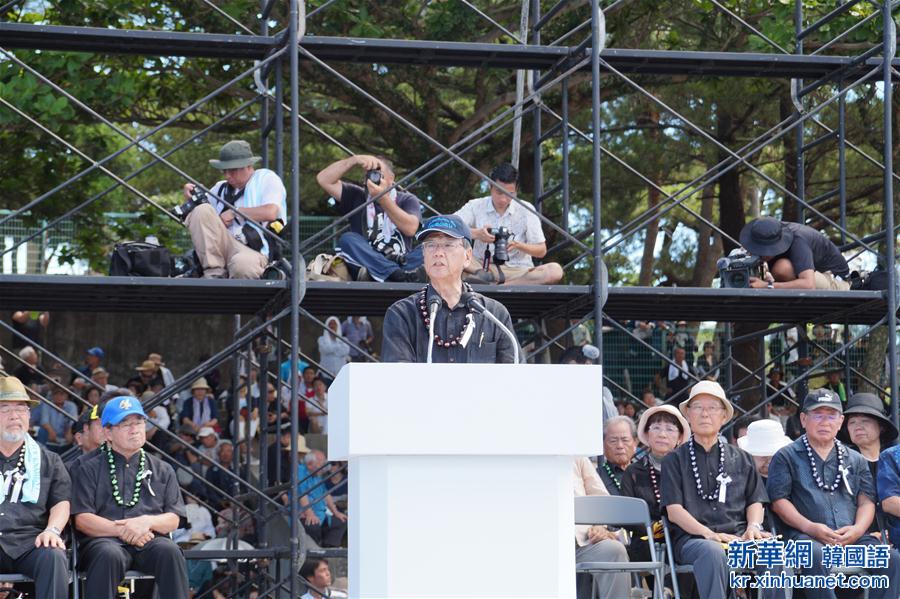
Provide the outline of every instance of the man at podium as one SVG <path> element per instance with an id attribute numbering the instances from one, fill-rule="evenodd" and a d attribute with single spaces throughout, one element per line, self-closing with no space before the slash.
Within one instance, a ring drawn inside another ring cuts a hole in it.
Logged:
<path id="1" fill-rule="evenodd" d="M 512 322 L 507 310 L 501 303 L 474 292 L 462 279 L 463 271 L 472 261 L 472 234 L 460 217 L 453 215 L 439 215 L 428 219 L 416 237 L 422 244 L 425 269 L 429 282 L 422 290 L 393 304 L 388 310 L 384 319 L 382 354 L 383 362 L 427 362 L 431 350 L 431 361 L 437 363 L 513 363 L 518 349 L 511 338 Z M 490 312 L 508 331 L 499 326 L 484 312 Z M 430 330 L 434 330 L 433 345 L 429 349 Z"/>

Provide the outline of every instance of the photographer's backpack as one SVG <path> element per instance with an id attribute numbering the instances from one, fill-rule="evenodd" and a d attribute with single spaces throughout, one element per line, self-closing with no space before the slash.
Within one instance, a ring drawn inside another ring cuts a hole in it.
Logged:
<path id="1" fill-rule="evenodd" d="M 168 249 L 164 247 L 150 243 L 142 242 L 126 242 L 116 244 L 110 258 L 109 276 L 170 277 L 172 264 L 172 258 Z"/>

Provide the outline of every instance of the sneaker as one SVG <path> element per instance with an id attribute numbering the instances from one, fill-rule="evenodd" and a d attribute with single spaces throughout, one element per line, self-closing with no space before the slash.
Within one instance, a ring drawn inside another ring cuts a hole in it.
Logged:
<path id="1" fill-rule="evenodd" d="M 357 281 L 370 282 L 374 280 L 369 274 L 366 267 L 360 267 L 356 279 Z"/>

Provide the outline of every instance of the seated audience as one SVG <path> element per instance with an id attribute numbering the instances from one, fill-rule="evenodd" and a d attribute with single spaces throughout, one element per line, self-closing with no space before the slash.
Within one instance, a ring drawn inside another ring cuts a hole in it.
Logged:
<path id="1" fill-rule="evenodd" d="M 637 445 L 637 431 L 634 420 L 627 416 L 617 416 L 604 421 L 603 439 L 604 449 L 604 455 L 598 458 L 598 471 L 600 478 L 608 492 L 613 495 L 622 495 L 622 479 L 626 469 L 634 457 Z"/>
<path id="2" fill-rule="evenodd" d="M 725 599 L 728 586 L 727 556 L 721 544 L 739 539 L 752 540 L 770 536 L 762 527 L 764 512 L 763 505 L 767 500 L 765 488 L 750 456 L 734 445 L 726 444 L 720 433 L 723 425 L 733 417 L 734 409 L 721 386 L 714 381 L 701 381 L 692 387 L 688 398 L 679 405 L 681 413 L 687 417 L 692 433 L 690 439 L 662 460 L 661 502 L 671 523 L 674 559 L 678 563 L 692 565 L 699 595 L 705 599 Z"/>
<path id="3" fill-rule="evenodd" d="M 146 416 L 137 398 L 123 396 L 109 401 L 104 408 L 101 421 L 107 441 L 103 449 L 82 463 L 75 485 L 72 510 L 76 528 L 89 539 L 79 547 L 80 563 L 86 573 L 85 596 L 94 599 L 114 599 L 117 588 L 129 567 L 153 574 L 158 595 L 170 599 L 187 599 L 189 594 L 185 559 L 180 549 L 169 537 L 186 514 L 176 476 L 171 466 L 144 451 Z"/>
<path id="4" fill-rule="evenodd" d="M 661 541 L 663 537 L 661 522 L 661 488 L 660 484 L 662 461 L 666 456 L 689 439 L 691 432 L 688 422 L 674 406 L 654 406 L 644 412 L 637 426 L 638 439 L 648 450 L 641 458 L 628 466 L 622 478 L 622 495 L 643 499 L 648 505 L 650 517 L 653 522 L 654 537 Z M 638 540 L 646 534 L 644 530 L 635 529 L 628 550 L 630 561 L 650 561 L 649 544 Z M 654 583 L 653 578 L 647 578 L 652 590 Z"/>
<path id="5" fill-rule="evenodd" d="M 884 412 L 884 404 L 876 395 L 869 393 L 856 393 L 849 398 L 843 412 L 844 420 L 837 437 L 852 448 L 857 450 L 866 460 L 873 479 L 877 480 L 877 471 L 879 459 L 883 450 L 895 443 L 898 437 L 898 429 Z"/>
<path id="6" fill-rule="evenodd" d="M 68 391 L 65 387 L 54 385 L 50 393 L 51 405 L 44 406 L 41 412 L 40 426 L 47 432 L 48 443 L 61 446 L 71 445 L 73 438 L 71 430 L 72 424 L 78 419 L 78 409 L 75 403 L 68 399 Z"/>
<path id="7" fill-rule="evenodd" d="M 181 424 L 186 424 L 192 427 L 195 433 L 199 433 L 201 428 L 209 427 L 215 430 L 218 426 L 218 410 L 212 395 L 213 390 L 207 382 L 205 377 L 201 377 L 192 384 L 191 390 L 192 398 L 185 402 L 180 417 Z"/>
<path id="8" fill-rule="evenodd" d="M 347 528 L 347 516 L 338 509 L 327 489 L 322 476 L 328 477 L 328 472 L 320 469 L 326 464 L 324 454 L 317 450 L 310 451 L 306 446 L 305 439 L 298 438 L 298 453 L 304 454 L 303 461 L 298 467 L 298 495 L 300 495 L 301 519 L 306 532 L 317 544 L 327 547 L 340 547 Z"/>
<path id="9" fill-rule="evenodd" d="M 39 353 L 31 346 L 25 346 L 19 350 L 18 357 L 26 363 L 19 366 L 13 371 L 13 375 L 21 381 L 24 386 L 35 389 L 34 388 L 44 383 L 45 378 L 41 367 L 39 363 Z"/>
<path id="10" fill-rule="evenodd" d="M 741 245 L 749 252 L 765 261 L 773 278 L 773 284 L 755 277 L 751 277 L 751 286 L 755 288 L 802 289 L 849 290 L 849 268 L 847 262 L 836 245 L 820 232 L 806 225 L 778 220 L 770 217 L 760 217 L 746 224 L 740 234 Z"/>
<path id="11" fill-rule="evenodd" d="M 28 435 L 29 408 L 39 403 L 29 397 L 24 385 L 16 377 L 0 377 L 0 471 L 10 480 L 3 486 L 1 498 L 3 513 L 0 519 L 0 574 L 23 574 L 35 580 L 35 592 L 37 599 L 55 599 L 68 596 L 68 572 L 65 545 L 61 535 L 69 520 L 71 487 L 70 478 L 59 456 L 46 450 Z"/>
<path id="12" fill-rule="evenodd" d="M 806 434 L 778 452 L 771 461 L 767 485 L 772 509 L 785 525 L 782 533 L 786 540 L 812 541 L 812 566 L 802 572 L 808 575 L 826 575 L 829 569 L 823 564 L 823 545 L 873 545 L 881 542 L 868 532 L 875 514 L 876 493 L 871 474 L 863 457 L 836 439 L 843 421 L 841 399 L 833 391 L 818 389 L 808 394 L 803 403 L 801 418 Z M 868 569 L 871 574 L 888 575 L 889 589 L 869 589 L 871 598 L 896 598 L 900 585 L 900 554 L 891 550 L 888 568 Z M 805 596 L 810 599 L 835 597 L 834 589 L 805 589 Z"/>
<path id="13" fill-rule="evenodd" d="M 575 529 L 576 551 L 576 562 L 628 562 L 628 554 L 625 547 L 614 532 L 601 525 L 590 526 L 578 525 Z M 577 599 L 597 599 L 627 597 L 629 593 L 629 575 L 625 573 L 611 573 L 607 574 L 577 574 Z M 599 495 L 608 496 L 608 492 L 588 458 L 584 457 L 574 460 L 574 497 Z"/>
<path id="14" fill-rule="evenodd" d="M 762 419 L 751 422 L 747 427 L 746 434 L 737 439 L 737 445 L 752 457 L 756 470 L 765 482 L 768 476 L 768 469 L 772 458 L 779 449 L 790 444 L 792 440 L 784 434 L 784 430 L 778 422 L 770 419 Z"/>
<path id="15" fill-rule="evenodd" d="M 342 330 L 345 337 L 354 345 L 370 354 L 374 352 L 374 334 L 372 326 L 366 317 L 354 316 L 348 316 L 346 320 L 342 323 Z M 351 346 L 350 351 L 350 357 L 351 361 L 361 362 L 366 360 L 364 355 L 358 350 Z"/>
<path id="16" fill-rule="evenodd" d="M 707 340 L 703 345 L 703 354 L 698 357 L 696 361 L 695 368 L 698 377 L 702 379 L 710 380 L 714 381 L 718 379 L 719 373 L 719 369 L 717 364 L 717 360 L 714 354 L 714 344 Z"/>
<path id="17" fill-rule="evenodd" d="M 543 259 L 547 253 L 547 244 L 537 212 L 530 203 L 516 199 L 518 187 L 518 170 L 509 163 L 501 163 L 490 172 L 491 186 L 489 195 L 471 200 L 462 207 L 456 213 L 471 230 L 473 241 L 473 262 L 466 270 L 471 276 L 466 280 L 472 283 L 492 283 L 516 285 L 544 285 L 558 283 L 563 277 L 562 267 L 554 262 L 534 266 L 533 258 Z M 495 235 L 499 226 L 507 229 L 510 234 L 507 244 L 507 257 L 498 256 Z"/>

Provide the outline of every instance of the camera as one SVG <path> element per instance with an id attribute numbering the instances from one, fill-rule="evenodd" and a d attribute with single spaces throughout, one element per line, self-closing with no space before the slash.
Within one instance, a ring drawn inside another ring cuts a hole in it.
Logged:
<path id="1" fill-rule="evenodd" d="M 762 278 L 761 266 L 762 262 L 760 258 L 749 254 L 742 248 L 735 248 L 725 257 L 720 258 L 717 263 L 722 288 L 749 288 L 751 277 Z"/>
<path id="2" fill-rule="evenodd" d="M 405 254 L 403 240 L 396 234 L 388 239 L 378 236 L 370 240 L 370 244 L 375 250 L 383 255 L 390 260 L 402 267 L 406 264 L 407 258 Z"/>
<path id="3" fill-rule="evenodd" d="M 510 239 L 513 235 L 508 228 L 502 226 L 488 229 L 488 232 L 495 237 L 494 243 L 493 262 L 499 265 L 506 263 L 509 259 L 509 255 L 508 244 Z"/>
<path id="4" fill-rule="evenodd" d="M 376 185 L 380 185 L 382 180 L 382 175 L 381 170 L 376 169 L 366 171 L 366 179 L 372 182 Z"/>
<path id="5" fill-rule="evenodd" d="M 184 221 L 191 212 L 199 205 L 209 203 L 207 193 L 195 186 L 191 193 L 191 197 L 183 204 L 173 209 L 173 213 L 183 221 Z"/>

